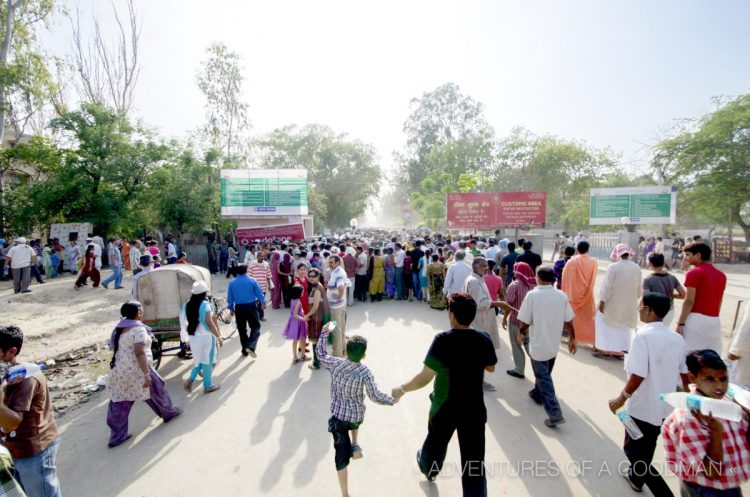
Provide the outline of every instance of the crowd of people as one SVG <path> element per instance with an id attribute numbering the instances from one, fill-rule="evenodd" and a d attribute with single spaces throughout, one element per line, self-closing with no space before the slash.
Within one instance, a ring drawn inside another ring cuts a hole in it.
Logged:
<path id="1" fill-rule="evenodd" d="M 187 263 L 187 255 L 183 252 L 178 252 L 174 237 L 168 235 L 163 244 L 150 237 L 130 240 L 126 238 L 110 237 L 106 246 L 103 237 L 89 234 L 83 244 L 71 239 L 65 247 L 57 238 L 48 239 L 46 244 L 42 245 L 41 240 L 37 239 L 29 241 L 24 237 L 16 237 L 12 244 L 0 239 L 0 246 L 3 246 L 0 262 L 0 279 L 11 279 L 13 283 L 14 293 L 31 293 L 30 284 L 33 276 L 40 285 L 45 282 L 43 278 L 56 278 L 67 272 L 77 276 L 74 286 L 76 290 L 87 284 L 90 278 L 93 287 L 106 287 L 113 282 L 115 289 L 122 289 L 123 271 L 132 270 L 134 275 L 145 268 L 140 258 L 145 255 L 151 255 L 153 267 L 158 267 L 162 264 Z M 103 282 L 101 272 L 104 265 L 113 271 Z"/>
<path id="2" fill-rule="evenodd" d="M 487 495 L 484 465 L 484 425 L 487 419 L 482 392 L 496 389 L 492 381 L 500 345 L 499 328 L 507 330 L 514 364 L 505 372 L 513 378 L 525 378 L 528 361 L 535 380 L 528 397 L 546 411 L 545 426 L 555 429 L 566 421 L 557 396 L 552 373 L 562 340 L 571 355 L 590 344 L 593 356 L 606 360 L 623 360 L 628 382 L 608 406 L 617 414 L 624 407 L 643 436 L 626 435 L 623 449 L 632 466 L 623 476 L 636 492 L 646 486 L 656 495 L 673 495 L 651 462 L 659 436 L 663 436 L 668 461 L 682 480 L 682 495 L 739 495 L 739 484 L 750 478 L 749 417 L 733 422 L 683 409 L 672 410 L 658 395 L 681 390 L 721 399 L 730 383 L 722 348 L 719 314 L 727 277 L 711 263 L 711 248 L 699 241 L 683 247 L 682 253 L 690 267 L 683 284 L 669 271 L 672 254 L 652 250 L 647 256 L 650 273 L 643 279 L 638 252 L 623 243 L 615 246 L 597 295 L 594 290 L 599 263 L 589 255 L 589 243 L 580 235 L 574 247 L 562 236 L 554 248 L 558 258 L 547 266 L 531 241 L 497 237 L 449 239 L 441 236 L 354 237 L 333 242 L 323 239 L 310 242 L 264 241 L 247 246 L 243 260 L 228 251 L 226 271 L 234 277 L 227 290 L 227 303 L 236 320 L 242 356 L 255 358 L 266 305 L 290 310 L 285 328 L 278 331 L 291 343 L 291 368 L 306 362 L 313 371 L 323 367 L 331 374 L 331 416 L 328 427 L 334 442 L 336 468 L 342 495 L 348 496 L 348 463 L 364 454 L 356 438 L 364 417 L 364 395 L 379 404 L 394 405 L 405 394 L 434 382 L 426 439 L 417 454 L 418 469 L 431 481 L 440 473 L 452 434 L 458 432 L 462 460 L 464 496 Z M 137 299 L 138 279 L 154 269 L 153 244 L 134 242 L 127 255 L 117 239 L 111 239 L 107 257 L 115 267 L 109 280 L 121 285 L 121 267 L 134 269 L 133 298 L 121 308 L 122 319 L 112 332 L 113 357 L 107 422 L 111 430 L 110 448 L 129 439 L 127 418 L 134 401 L 143 399 L 166 423 L 182 413 L 170 400 L 164 381 L 151 365 L 149 328 L 141 322 L 142 308 Z M 380 392 L 371 371 L 363 363 L 368 341 L 360 335 L 347 336 L 347 308 L 360 304 L 380 305 L 383 300 L 422 302 L 437 310 L 446 310 L 449 330 L 435 336 L 420 373 L 388 393 Z M 211 377 L 223 344 L 205 283 L 198 281 L 180 314 L 181 337 L 192 349 L 194 365 L 183 385 L 190 393 L 200 374 L 205 394 L 219 389 Z M 726 357 L 736 362 L 731 379 L 738 385 L 750 385 L 750 332 L 749 328 L 735 337 Z M 20 351 L 17 328 L 1 327 L 0 353 L 12 358 Z M 96 243 L 87 246 L 83 272 L 96 284 Z M 13 416 L 0 410 L 0 426 L 9 434 L 19 411 Z M 37 446 L 43 452 L 57 449 L 56 431 Z M 30 495 L 59 495 L 59 485 L 52 476 L 46 493 L 26 492 Z M 41 374 L 34 384 L 38 391 L 46 388 Z M 675 311 L 674 299 L 684 300 L 679 316 Z M 719 468 L 705 469 L 707 463 L 720 463 Z M 15 473 L 25 489 L 23 472 Z M 167 257 L 167 263 L 178 263 L 177 258 Z"/>

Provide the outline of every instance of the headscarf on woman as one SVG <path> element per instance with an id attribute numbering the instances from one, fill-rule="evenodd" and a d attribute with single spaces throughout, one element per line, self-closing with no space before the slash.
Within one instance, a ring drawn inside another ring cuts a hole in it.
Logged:
<path id="1" fill-rule="evenodd" d="M 536 278 L 532 269 L 530 265 L 524 262 L 517 262 L 514 266 L 514 275 L 515 279 L 519 281 L 523 286 L 527 287 L 526 291 L 533 289 L 536 285 Z"/>

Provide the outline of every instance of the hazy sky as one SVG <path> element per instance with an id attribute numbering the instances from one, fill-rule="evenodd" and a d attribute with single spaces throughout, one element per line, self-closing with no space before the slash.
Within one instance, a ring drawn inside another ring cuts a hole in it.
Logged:
<path id="1" fill-rule="evenodd" d="M 136 0 L 136 7 L 143 23 L 141 50 L 142 71 L 136 92 L 135 113 L 167 136 L 183 137 L 204 120 L 203 99 L 195 83 L 195 75 L 209 43 L 221 40 L 244 58 L 245 93 L 255 136 L 286 124 L 320 123 L 376 146 L 383 165 L 390 165 L 392 151 L 404 147 L 403 123 L 409 114 L 409 100 L 450 81 L 486 106 L 486 117 L 500 137 L 519 124 L 538 134 L 550 133 L 623 153 L 622 163 L 632 170 L 645 167 L 649 155 L 643 144 L 654 144 L 676 119 L 697 116 L 711 109 L 711 96 L 744 94 L 750 87 L 750 2 L 742 1 L 521 1 L 365 1 Z M 110 3 L 104 0 L 68 0 L 69 11 L 79 8 L 84 17 L 97 10 L 105 21 L 111 14 Z M 58 20 L 49 43 L 60 54 L 70 48 L 68 21 Z"/>

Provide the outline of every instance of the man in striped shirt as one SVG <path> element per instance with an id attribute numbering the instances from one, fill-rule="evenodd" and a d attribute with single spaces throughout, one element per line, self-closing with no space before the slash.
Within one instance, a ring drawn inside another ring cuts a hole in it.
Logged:
<path id="1" fill-rule="evenodd" d="M 268 292 L 271 287 L 271 272 L 269 264 L 265 260 L 265 255 L 261 252 L 257 252 L 255 260 L 248 266 L 248 275 L 257 281 L 262 291 L 265 298 L 268 299 Z M 265 321 L 264 312 L 262 307 L 258 302 L 258 314 L 260 321 Z"/>
<path id="2" fill-rule="evenodd" d="M 372 401 L 382 405 L 395 405 L 396 399 L 380 391 L 369 368 L 360 362 L 365 356 L 367 345 L 366 338 L 359 336 L 353 336 L 347 341 L 346 348 L 347 358 L 329 356 L 327 350 L 328 336 L 337 324 L 333 321 L 325 326 L 316 346 L 319 362 L 331 373 L 331 416 L 328 430 L 333 436 L 335 452 L 335 463 L 342 496 L 348 497 L 348 476 L 347 467 L 351 458 L 358 459 L 362 457 L 362 449 L 357 443 L 358 430 L 364 419 L 365 410 L 364 399 L 364 390 Z"/>

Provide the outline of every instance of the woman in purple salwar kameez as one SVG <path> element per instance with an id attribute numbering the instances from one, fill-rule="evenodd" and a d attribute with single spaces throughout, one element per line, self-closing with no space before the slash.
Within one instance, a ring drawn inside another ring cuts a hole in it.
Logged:
<path id="1" fill-rule="evenodd" d="M 113 350 L 113 357 L 107 387 L 110 397 L 107 419 L 107 423 L 111 430 L 108 447 L 116 447 L 132 437 L 128 432 L 128 421 L 129 413 L 135 401 L 144 400 L 154 412 L 166 422 L 181 414 L 183 410 L 173 406 L 167 390 L 165 382 L 152 366 L 151 343 L 153 339 L 149 328 L 140 322 L 143 312 L 141 304 L 136 301 L 129 301 L 121 307 L 121 320 L 113 330 L 109 345 Z"/>
<path id="2" fill-rule="evenodd" d="M 278 250 L 274 249 L 271 254 L 270 258 L 270 262 L 273 287 L 271 291 L 272 297 L 272 309 L 279 309 L 281 305 L 282 300 L 281 285 L 281 281 L 279 273 L 279 269 L 280 255 Z"/>

